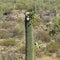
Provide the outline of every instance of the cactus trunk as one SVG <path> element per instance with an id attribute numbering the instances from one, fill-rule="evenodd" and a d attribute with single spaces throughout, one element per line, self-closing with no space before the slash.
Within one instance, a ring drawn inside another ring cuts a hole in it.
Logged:
<path id="1" fill-rule="evenodd" d="M 34 42 L 32 32 L 32 27 L 31 20 L 27 21 L 27 19 L 25 19 L 25 26 L 26 38 L 26 60 L 34 60 Z M 27 17 L 26 16 L 26 18 L 27 18 Z"/>

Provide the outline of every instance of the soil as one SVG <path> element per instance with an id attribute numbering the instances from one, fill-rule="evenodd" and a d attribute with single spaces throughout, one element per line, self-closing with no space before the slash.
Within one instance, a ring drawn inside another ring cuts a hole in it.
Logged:
<path id="1" fill-rule="evenodd" d="M 39 60 L 60 60 L 58 58 L 50 56 L 44 56 L 42 57 L 37 57 L 34 59 Z"/>

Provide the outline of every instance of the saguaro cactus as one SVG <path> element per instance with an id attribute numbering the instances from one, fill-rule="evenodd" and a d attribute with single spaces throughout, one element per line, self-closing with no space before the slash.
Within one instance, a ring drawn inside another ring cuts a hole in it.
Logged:
<path id="1" fill-rule="evenodd" d="M 26 37 L 26 60 L 34 60 L 34 42 L 32 32 L 32 28 L 31 19 L 29 14 L 26 14 L 25 19 L 25 25 Z"/>

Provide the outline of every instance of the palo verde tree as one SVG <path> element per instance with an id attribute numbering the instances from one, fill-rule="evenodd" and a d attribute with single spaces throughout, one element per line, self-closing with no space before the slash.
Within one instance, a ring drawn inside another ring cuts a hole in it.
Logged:
<path id="1" fill-rule="evenodd" d="M 32 32 L 32 22 L 31 24 L 32 16 L 34 14 L 32 14 L 28 12 L 27 11 L 25 18 L 25 26 L 26 38 L 26 60 L 34 60 L 34 42 Z"/>

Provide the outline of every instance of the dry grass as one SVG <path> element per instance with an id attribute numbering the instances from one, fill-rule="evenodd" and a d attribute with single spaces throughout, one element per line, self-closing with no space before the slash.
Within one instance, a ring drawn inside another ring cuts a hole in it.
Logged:
<path id="1" fill-rule="evenodd" d="M 52 56 L 42 56 L 44 57 L 39 58 L 41 57 L 37 57 L 34 59 L 39 60 L 59 60 L 59 58 Z"/>

